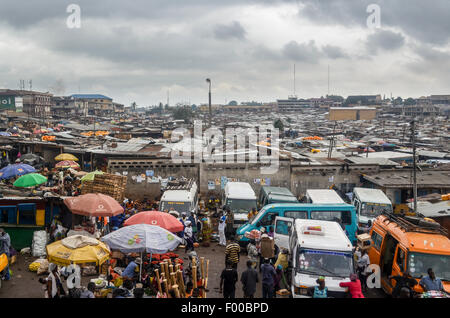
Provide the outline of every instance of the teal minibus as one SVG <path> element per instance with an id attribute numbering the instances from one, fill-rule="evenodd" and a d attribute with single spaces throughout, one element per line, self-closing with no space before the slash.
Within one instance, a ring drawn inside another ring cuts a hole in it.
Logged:
<path id="1" fill-rule="evenodd" d="M 270 204 L 265 206 L 251 219 L 246 223 L 237 229 L 236 234 L 238 243 L 244 247 L 249 243 L 249 239 L 245 237 L 245 233 L 254 230 L 259 230 L 264 226 L 267 231 L 270 226 L 274 226 L 274 221 L 277 216 L 298 219 L 309 219 L 339 222 L 343 227 L 352 244 L 356 244 L 357 220 L 356 211 L 354 206 L 349 204 L 320 204 L 298 203 L 294 204 L 286 203 L 280 203 L 276 204 Z"/>

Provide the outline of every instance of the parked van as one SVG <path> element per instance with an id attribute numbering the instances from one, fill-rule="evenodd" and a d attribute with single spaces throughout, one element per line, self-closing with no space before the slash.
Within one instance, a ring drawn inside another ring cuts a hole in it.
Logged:
<path id="1" fill-rule="evenodd" d="M 258 207 L 261 208 L 268 204 L 279 203 L 298 203 L 297 199 L 290 190 L 284 187 L 262 186 L 259 194 L 258 203 Z"/>
<path id="2" fill-rule="evenodd" d="M 291 271 L 288 278 L 291 283 L 291 292 L 294 298 L 301 298 L 308 297 L 308 288 L 317 286 L 316 280 L 320 276 L 325 277 L 325 284 L 328 289 L 327 296 L 337 298 L 345 297 L 347 289 L 339 286 L 339 283 L 349 280 L 350 274 L 354 273 L 354 269 L 353 246 L 340 225 L 336 222 L 316 220 L 308 220 L 277 217 L 275 223 L 275 241 L 288 243 L 288 246 L 281 246 L 289 249 L 290 255 L 290 259 Z"/>
<path id="3" fill-rule="evenodd" d="M 248 221 L 248 213 L 253 209 L 257 209 L 257 199 L 255 193 L 249 183 L 241 182 L 227 182 L 224 189 L 222 201 L 224 206 L 228 206 L 233 213 L 234 217 L 234 222 L 233 227 L 237 229 Z"/>
<path id="4" fill-rule="evenodd" d="M 355 206 L 358 218 L 358 232 L 363 232 L 364 228 L 367 224 L 369 220 L 373 221 L 376 217 L 380 215 L 383 211 L 389 213 L 393 213 L 392 203 L 389 199 L 384 193 L 384 192 L 378 189 L 365 188 L 355 187 L 353 191 L 352 204 Z"/>
<path id="5" fill-rule="evenodd" d="M 198 211 L 198 199 L 197 184 L 193 180 L 189 180 L 186 184 L 177 186 L 168 186 L 164 192 L 160 200 L 159 209 L 161 211 L 169 211 L 172 209 L 179 213 L 185 212 L 188 217 L 192 214 L 196 214 Z"/>
<path id="6" fill-rule="evenodd" d="M 380 265 L 381 286 L 387 294 L 391 294 L 395 285 L 395 281 L 388 278 L 391 275 L 401 275 L 407 271 L 419 282 L 421 277 L 427 276 L 427 269 L 432 268 L 435 273 L 436 277 L 441 279 L 446 292 L 450 293 L 450 242 L 447 231 L 441 227 L 438 223 L 415 217 L 402 217 L 387 213 L 379 216 L 375 220 L 371 232 L 370 231 L 372 244 L 369 253 L 370 263 Z M 424 292 L 419 284 L 414 288 L 418 292 Z"/>
<path id="7" fill-rule="evenodd" d="M 306 192 L 306 203 L 325 204 L 342 204 L 346 202 L 338 195 L 338 194 L 335 190 L 329 189 L 308 189 Z"/>
<path id="8" fill-rule="evenodd" d="M 237 230 L 237 240 L 241 246 L 246 246 L 250 240 L 245 237 L 245 233 L 254 230 L 254 229 L 259 230 L 264 227 L 268 230 L 269 226 L 273 226 L 276 216 L 287 217 L 295 219 L 308 219 L 330 221 L 335 221 L 339 220 L 345 228 L 349 238 L 352 243 L 356 243 L 357 218 L 354 206 L 347 204 L 313 204 L 297 203 L 295 204 L 281 203 L 267 205 L 258 212 L 258 214 Z"/>

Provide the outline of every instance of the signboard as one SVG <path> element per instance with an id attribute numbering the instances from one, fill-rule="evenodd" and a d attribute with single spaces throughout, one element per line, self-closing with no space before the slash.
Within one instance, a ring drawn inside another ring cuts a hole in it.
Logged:
<path id="1" fill-rule="evenodd" d="M 0 96 L 0 110 L 15 110 L 15 96 L 1 95 Z"/>

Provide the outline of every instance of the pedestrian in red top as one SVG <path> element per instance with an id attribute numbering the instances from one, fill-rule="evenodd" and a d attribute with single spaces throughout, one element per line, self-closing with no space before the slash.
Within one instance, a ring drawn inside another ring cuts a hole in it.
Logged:
<path id="1" fill-rule="evenodd" d="M 365 298 L 362 292 L 361 283 L 356 274 L 351 274 L 350 277 L 351 282 L 342 282 L 338 285 L 341 287 L 347 287 L 350 294 L 351 294 L 352 298 Z"/>

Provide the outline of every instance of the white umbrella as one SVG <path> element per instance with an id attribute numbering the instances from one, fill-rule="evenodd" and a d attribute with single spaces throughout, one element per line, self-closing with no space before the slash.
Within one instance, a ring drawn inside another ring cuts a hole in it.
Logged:
<path id="1" fill-rule="evenodd" d="M 142 257 L 142 253 L 161 254 L 171 251 L 178 247 L 182 242 L 180 238 L 167 230 L 159 226 L 144 224 L 135 224 L 137 225 L 132 225 L 121 228 L 99 239 L 104 242 L 113 250 L 118 250 L 124 253 L 135 253 L 140 252 Z M 140 274 L 142 270 L 142 261 L 140 267 Z"/>

